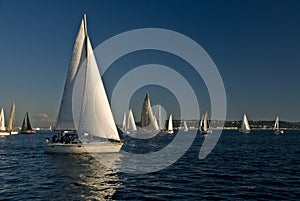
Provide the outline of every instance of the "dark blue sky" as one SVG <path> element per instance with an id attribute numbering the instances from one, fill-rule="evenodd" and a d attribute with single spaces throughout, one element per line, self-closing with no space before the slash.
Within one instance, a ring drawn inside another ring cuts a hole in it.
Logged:
<path id="1" fill-rule="evenodd" d="M 249 119 L 260 119 L 273 120 L 278 113 L 282 120 L 300 121 L 300 78 L 300 1 L 224 1 L 95 1 L 19 1 L 9 0 L 0 2 L 0 56 L 0 106 L 4 107 L 7 115 L 12 101 L 16 102 L 17 123 L 21 121 L 26 111 L 30 112 L 33 117 L 39 113 L 47 114 L 52 118 L 56 118 L 74 41 L 82 14 L 87 12 L 89 33 L 94 48 L 110 37 L 123 32 L 134 29 L 151 27 L 169 29 L 184 34 L 198 43 L 207 51 L 220 71 L 227 92 L 228 119 L 241 119 L 244 112 L 248 113 Z"/>

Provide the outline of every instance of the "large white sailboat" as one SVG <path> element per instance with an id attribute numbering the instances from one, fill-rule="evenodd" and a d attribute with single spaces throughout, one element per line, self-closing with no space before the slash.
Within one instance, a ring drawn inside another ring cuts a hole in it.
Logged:
<path id="1" fill-rule="evenodd" d="M 277 134 L 282 134 L 285 132 L 282 130 L 280 130 L 279 123 L 279 116 L 277 116 L 275 121 L 274 128 L 274 133 Z"/>
<path id="2" fill-rule="evenodd" d="M 10 132 L 7 131 L 5 125 L 5 121 L 4 112 L 3 108 L 1 108 L 0 117 L 0 136 L 5 136 L 10 135 Z"/>
<path id="3" fill-rule="evenodd" d="M 246 134 L 250 133 L 251 131 L 248 121 L 246 114 L 244 114 L 241 127 L 240 130 L 241 133 Z"/>
<path id="4" fill-rule="evenodd" d="M 84 14 L 75 43 L 62 99 L 56 127 L 57 130 L 61 130 L 64 135 L 65 131 L 76 131 L 81 137 L 79 140 L 71 134 L 65 134 L 63 140 L 59 141 L 54 140 L 53 138 L 52 143 L 48 143 L 45 149 L 45 153 L 100 153 L 119 152 L 123 144 L 120 139 L 116 127 L 108 100 L 97 64 L 87 31 L 86 18 Z M 76 93 L 72 93 L 74 88 L 76 88 Z M 88 139 L 84 137 L 88 135 Z"/>

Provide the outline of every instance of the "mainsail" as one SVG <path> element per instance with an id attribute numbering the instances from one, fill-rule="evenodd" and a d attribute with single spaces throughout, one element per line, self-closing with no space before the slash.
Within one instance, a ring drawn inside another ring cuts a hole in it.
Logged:
<path id="1" fill-rule="evenodd" d="M 168 131 L 173 131 L 173 125 L 172 114 L 170 114 L 168 124 Z"/>
<path id="2" fill-rule="evenodd" d="M 188 131 L 188 127 L 186 121 L 184 121 L 184 131 Z"/>
<path id="3" fill-rule="evenodd" d="M 85 15 L 78 35 L 84 34 L 84 36 L 79 38 L 83 41 L 78 42 L 85 45 L 81 48 L 86 50 L 86 55 L 81 53 L 82 57 L 80 60 L 84 60 L 79 67 L 74 87 L 77 91 L 73 93 L 73 106 L 74 118 L 75 116 L 74 122 L 80 134 L 88 133 L 93 136 L 120 141 L 120 140 L 111 110 L 105 90 L 94 54 L 88 34 L 86 24 Z M 78 50 L 82 53 L 85 50 Z"/>
<path id="4" fill-rule="evenodd" d="M 159 127 L 156 119 L 153 113 L 151 106 L 150 100 L 148 94 L 146 94 L 146 97 L 145 97 L 142 109 L 141 120 L 141 126 L 142 128 L 149 127 L 149 126 L 155 130 L 159 130 Z"/>
<path id="5" fill-rule="evenodd" d="M 277 116 L 275 121 L 274 128 L 275 132 L 277 130 L 279 130 L 279 116 Z"/>
<path id="6" fill-rule="evenodd" d="M 241 131 L 244 132 L 249 132 L 251 130 L 247 119 L 246 114 L 244 114 L 242 123 L 241 127 Z"/>
<path id="7" fill-rule="evenodd" d="M 75 128 L 72 111 L 72 97 L 74 82 L 75 77 L 78 71 L 79 66 L 83 63 L 85 59 L 87 54 L 86 49 L 87 44 L 86 43 L 85 23 L 86 23 L 84 19 L 82 19 L 80 27 L 75 42 L 71 59 L 67 76 L 64 88 L 64 90 L 60 106 L 56 127 L 57 130 L 75 130 Z"/>
<path id="8" fill-rule="evenodd" d="M 132 111 L 132 109 L 130 109 L 128 115 L 127 130 L 135 131 L 137 130 L 134 118 Z"/>
<path id="9" fill-rule="evenodd" d="M 12 131 L 13 130 L 13 126 L 15 118 L 15 103 L 13 103 L 11 107 L 10 114 L 10 116 L 7 129 L 8 131 Z"/>
<path id="10" fill-rule="evenodd" d="M 26 112 L 22 125 L 21 131 L 33 130 L 32 129 L 30 122 L 29 117 L 29 116 L 28 112 Z"/>
<path id="11" fill-rule="evenodd" d="M 126 128 L 126 112 L 124 112 L 122 126 L 122 130 L 124 131 L 128 130 Z"/>
<path id="12" fill-rule="evenodd" d="M 209 127 L 208 122 L 208 116 L 207 111 L 204 115 L 202 122 L 201 131 L 207 132 Z"/>

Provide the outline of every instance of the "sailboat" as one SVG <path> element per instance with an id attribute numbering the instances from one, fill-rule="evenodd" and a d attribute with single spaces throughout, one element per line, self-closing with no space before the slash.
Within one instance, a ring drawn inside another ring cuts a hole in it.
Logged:
<path id="1" fill-rule="evenodd" d="M 132 109 L 130 109 L 128 115 L 127 130 L 127 132 L 133 131 L 137 131 L 137 129 L 134 118 L 133 114 Z"/>
<path id="2" fill-rule="evenodd" d="M 247 118 L 246 114 L 244 114 L 241 127 L 240 132 L 244 134 L 247 134 L 251 132 L 251 131 Z"/>
<path id="3" fill-rule="evenodd" d="M 154 131 L 158 131 L 159 129 L 159 127 L 156 118 L 153 114 L 152 108 L 151 106 L 150 99 L 148 94 L 146 94 L 146 97 L 145 97 L 142 109 L 141 118 L 141 127 L 142 131 L 150 132 Z"/>
<path id="4" fill-rule="evenodd" d="M 3 108 L 1 108 L 0 117 L 0 136 L 5 136 L 10 135 L 10 132 L 7 132 L 5 126 L 5 121 L 4 112 Z"/>
<path id="5" fill-rule="evenodd" d="M 15 113 L 15 103 L 13 103 L 11 107 L 10 114 L 9 122 L 8 124 L 7 131 L 10 132 L 11 136 L 12 135 L 18 134 L 18 131 L 14 129 Z"/>
<path id="6" fill-rule="evenodd" d="M 277 116 L 275 121 L 274 128 L 274 133 L 277 134 L 282 134 L 285 132 L 282 130 L 280 130 L 279 125 L 279 116 Z"/>
<path id="7" fill-rule="evenodd" d="M 123 116 L 122 129 L 123 133 L 127 133 L 126 120 L 126 112 L 124 112 Z"/>
<path id="8" fill-rule="evenodd" d="M 120 139 L 113 117 L 105 90 L 87 31 L 86 16 L 84 15 L 82 20 L 80 26 L 76 39 L 66 81 L 57 122 L 56 129 L 61 131 L 62 134 L 66 133 L 63 138 L 68 138 L 67 141 L 63 140 L 60 142 L 53 140 L 52 143 L 48 143 L 45 149 L 45 153 L 98 153 L 119 152 L 123 144 Z M 75 135 L 77 133 L 81 136 L 86 136 L 90 137 L 89 139 L 83 138 L 78 139 Z M 76 86 L 76 93 L 73 94 L 73 91 Z M 73 98 L 74 94 L 79 97 Z M 71 110 L 73 106 L 76 110 Z M 69 131 L 77 132 L 74 134 Z M 96 139 L 99 141 L 94 141 Z"/>
<path id="9" fill-rule="evenodd" d="M 159 103 L 157 108 L 158 110 L 158 116 L 157 121 L 158 119 L 158 124 L 159 130 L 163 130 L 165 128 L 165 124 L 163 118 L 161 109 L 161 105 Z"/>
<path id="10" fill-rule="evenodd" d="M 185 120 L 184 123 L 184 131 L 186 131 L 187 133 L 188 129 L 187 124 Z"/>
<path id="11" fill-rule="evenodd" d="M 173 134 L 174 130 L 173 132 L 173 124 L 172 115 L 171 113 L 169 117 L 168 126 L 167 133 L 172 134 Z"/>
<path id="12" fill-rule="evenodd" d="M 201 123 L 200 131 L 201 129 L 201 134 L 206 135 L 212 133 L 211 129 L 210 131 L 209 129 L 208 116 L 207 112 L 202 116 L 203 118 L 202 120 L 201 118 L 201 122 L 200 125 Z"/>
<path id="13" fill-rule="evenodd" d="M 36 134 L 36 131 L 33 130 L 31 126 L 30 120 L 29 119 L 29 115 L 27 111 L 23 120 L 21 131 L 22 134 Z"/>

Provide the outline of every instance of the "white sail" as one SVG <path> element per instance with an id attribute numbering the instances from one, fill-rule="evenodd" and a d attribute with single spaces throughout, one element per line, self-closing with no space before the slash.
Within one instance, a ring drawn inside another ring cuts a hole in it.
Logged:
<path id="1" fill-rule="evenodd" d="M 148 108 L 149 116 L 151 124 L 150 124 L 153 129 L 155 130 L 159 130 L 159 127 L 156 119 L 154 115 L 153 114 L 152 108 L 151 105 L 149 97 L 148 100 L 148 105 L 147 103 Z"/>
<path id="2" fill-rule="evenodd" d="M 5 131 L 6 130 L 5 125 L 5 121 L 4 112 L 3 108 L 1 108 L 0 119 L 0 129 L 1 131 Z"/>
<path id="3" fill-rule="evenodd" d="M 188 129 L 186 121 L 184 121 L 184 131 L 188 131 Z"/>
<path id="4" fill-rule="evenodd" d="M 247 119 L 246 114 L 244 114 L 242 123 L 241 127 L 241 131 L 243 132 L 247 132 L 251 130 Z"/>
<path id="5" fill-rule="evenodd" d="M 124 112 L 123 119 L 122 127 L 122 131 L 126 131 L 126 112 Z"/>
<path id="6" fill-rule="evenodd" d="M 203 131 L 207 132 L 208 130 L 208 118 L 207 111 L 204 116 L 203 123 Z"/>
<path id="7" fill-rule="evenodd" d="M 70 63 L 68 72 L 64 88 L 64 90 L 61 102 L 57 121 L 56 125 L 56 129 L 61 130 L 75 130 L 75 128 L 72 111 L 72 97 L 74 82 L 75 77 L 78 71 L 79 66 L 83 63 L 86 58 L 87 53 L 86 52 L 86 44 L 85 21 L 86 20 L 82 19 L 81 23 L 75 43 L 73 49 L 72 57 Z"/>
<path id="8" fill-rule="evenodd" d="M 199 122 L 198 130 L 201 131 L 202 130 L 203 124 L 204 115 L 203 113 Z"/>
<path id="9" fill-rule="evenodd" d="M 92 47 L 87 33 L 86 24 L 85 24 L 84 39 L 86 42 L 86 47 L 82 47 L 86 49 L 87 55 L 84 62 L 80 65 L 75 84 L 76 92 L 73 93 L 73 112 L 75 123 L 79 133 L 83 134 L 87 133 L 93 136 L 120 141 L 120 140 L 110 107 L 104 86 L 101 77 Z M 85 21 L 83 19 L 83 24 Z M 80 34 L 82 31 L 80 29 Z"/>
<path id="10" fill-rule="evenodd" d="M 158 108 L 158 126 L 160 130 L 164 129 L 165 125 L 164 124 L 163 118 L 162 117 L 161 106 L 159 103 Z"/>
<path id="11" fill-rule="evenodd" d="M 127 130 L 129 130 L 136 131 L 137 129 L 134 118 L 132 111 L 132 109 L 129 110 L 128 119 Z"/>
<path id="12" fill-rule="evenodd" d="M 274 130 L 279 130 L 279 116 L 277 116 L 275 122 L 274 126 Z"/>
<path id="13" fill-rule="evenodd" d="M 172 114 L 170 114 L 168 124 L 168 131 L 173 131 L 173 127 Z"/>
<path id="14" fill-rule="evenodd" d="M 10 116 L 7 129 L 8 131 L 12 131 L 13 130 L 13 126 L 15 118 L 15 103 L 13 103 L 11 107 Z"/>

